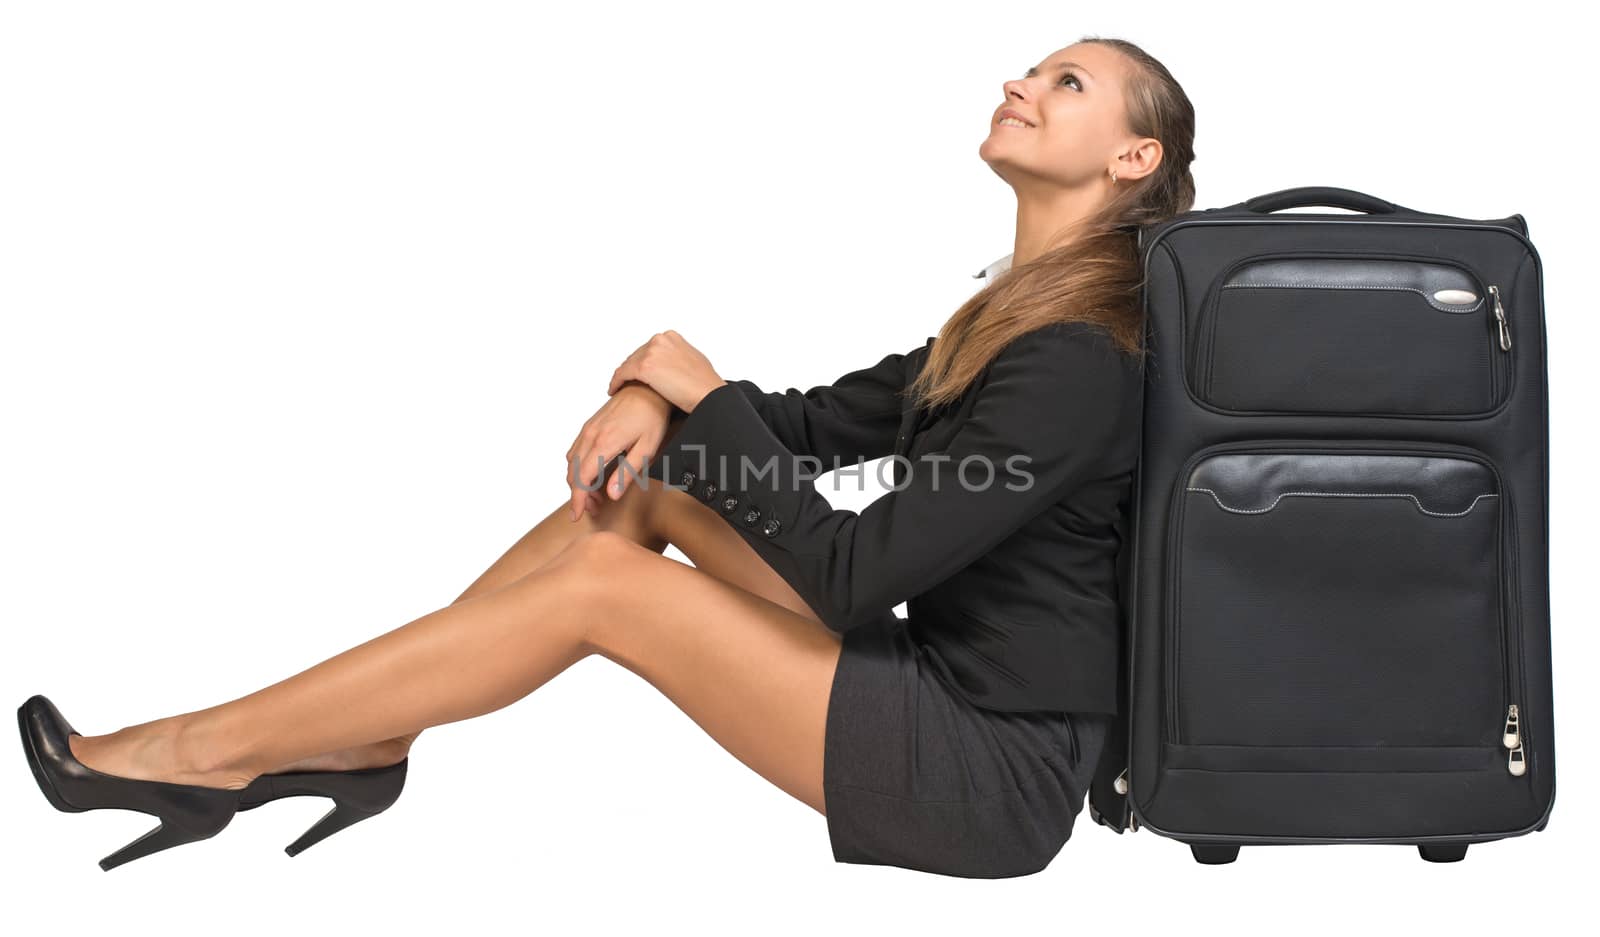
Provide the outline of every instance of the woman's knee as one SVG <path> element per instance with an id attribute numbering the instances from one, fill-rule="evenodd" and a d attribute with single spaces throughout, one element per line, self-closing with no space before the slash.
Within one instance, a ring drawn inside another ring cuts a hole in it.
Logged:
<path id="1" fill-rule="evenodd" d="M 567 543 L 555 558 L 553 562 L 580 565 L 607 561 L 629 556 L 641 549 L 640 544 L 620 531 L 603 528 L 599 528 L 579 534 Z"/>
<path id="2" fill-rule="evenodd" d="M 595 516 L 594 531 L 617 533 L 658 554 L 664 551 L 669 541 L 664 529 L 663 520 L 667 515 L 663 504 L 670 489 L 664 484 L 654 479 L 642 480 L 630 477 L 625 491 L 619 499 L 612 500 L 609 494 L 602 493 L 602 504 Z"/>
<path id="3" fill-rule="evenodd" d="M 560 579 L 566 588 L 573 590 L 573 598 L 589 604 L 598 604 L 615 595 L 621 579 L 627 576 L 630 565 L 649 558 L 659 558 L 657 554 L 624 533 L 607 529 L 596 529 L 578 534 L 565 544 L 540 572 Z"/>
<path id="4" fill-rule="evenodd" d="M 543 565 L 524 574 L 508 587 L 514 592 L 527 591 L 528 602 L 545 607 L 560 607 L 562 627 L 571 629 L 571 636 L 594 653 L 592 635 L 600 623 L 617 616 L 618 580 L 629 575 L 634 565 L 647 558 L 661 558 L 627 536 L 610 530 L 596 529 L 576 534 Z M 510 595 L 508 601 L 517 601 L 516 595 Z"/>

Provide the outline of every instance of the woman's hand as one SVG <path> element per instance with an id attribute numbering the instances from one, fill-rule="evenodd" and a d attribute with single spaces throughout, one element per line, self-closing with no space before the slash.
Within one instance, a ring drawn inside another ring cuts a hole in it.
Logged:
<path id="1" fill-rule="evenodd" d="M 631 354 L 614 372 L 607 393 L 612 394 L 629 381 L 643 381 L 673 405 L 686 412 L 692 411 L 702 397 L 716 387 L 727 382 L 717 373 L 705 356 L 673 330 L 656 334 Z"/>
<path id="2" fill-rule="evenodd" d="M 606 489 L 612 500 L 620 499 L 631 476 L 642 473 L 664 438 L 672 416 L 672 404 L 648 385 L 633 382 L 616 390 L 592 417 L 585 422 L 567 453 L 567 479 L 572 492 L 573 521 L 579 520 L 586 508 L 597 513 L 603 501 L 596 482 L 602 473 L 603 464 L 624 455 L 630 471 L 619 460 Z"/>

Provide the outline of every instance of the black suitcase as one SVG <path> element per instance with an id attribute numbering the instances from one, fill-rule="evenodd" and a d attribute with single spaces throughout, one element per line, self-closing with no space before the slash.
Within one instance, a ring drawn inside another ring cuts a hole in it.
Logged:
<path id="1" fill-rule="evenodd" d="M 1468 845 L 1544 829 L 1555 794 L 1548 584 L 1548 419 L 1542 272 L 1523 217 L 1475 220 L 1418 212 L 1346 188 L 1306 187 L 1270 193 L 1233 205 L 1187 213 L 1139 231 L 1149 343 L 1141 456 L 1119 565 L 1126 613 L 1123 711 L 1101 758 L 1089 797 L 1091 818 L 1115 831 L 1143 828 L 1186 842 L 1201 863 L 1230 862 L 1243 844 L 1414 843 L 1429 861 L 1458 861 Z M 1324 205 L 1362 214 L 1273 211 Z"/>

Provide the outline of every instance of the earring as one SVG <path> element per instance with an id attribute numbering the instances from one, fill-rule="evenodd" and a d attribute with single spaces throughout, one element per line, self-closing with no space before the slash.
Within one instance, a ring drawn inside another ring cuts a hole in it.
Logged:
<path id="1" fill-rule="evenodd" d="M 1116 172 L 1113 168 L 1110 172 L 1111 181 L 1114 186 L 1117 180 L 1117 176 Z"/>

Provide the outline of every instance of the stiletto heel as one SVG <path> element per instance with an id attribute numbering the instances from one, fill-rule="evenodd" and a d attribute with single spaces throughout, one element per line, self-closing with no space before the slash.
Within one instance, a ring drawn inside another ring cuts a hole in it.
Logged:
<path id="1" fill-rule="evenodd" d="M 291 857 L 339 831 L 388 809 L 398 798 L 403 790 L 409 762 L 408 756 L 391 765 L 345 771 L 302 771 L 265 774 L 258 776 L 241 794 L 239 810 L 248 810 L 277 799 L 294 796 L 322 796 L 334 799 L 334 807 L 284 849 Z"/>
<path id="2" fill-rule="evenodd" d="M 140 837 L 100 860 L 99 864 L 103 870 L 108 870 L 122 864 L 158 851 L 204 838 L 210 835 L 197 836 L 163 819 L 162 824 L 144 834 Z"/>
<path id="3" fill-rule="evenodd" d="M 331 835 L 373 815 L 356 809 L 348 804 L 336 803 L 334 807 L 292 843 L 284 849 L 291 857 Z"/>
<path id="4" fill-rule="evenodd" d="M 81 763 L 71 752 L 69 737 L 78 734 L 49 699 L 37 694 L 23 703 L 17 711 L 20 736 L 29 765 L 40 789 L 54 807 L 67 813 L 106 808 L 132 810 L 159 817 L 161 825 L 98 861 L 101 868 L 107 871 L 126 862 L 178 845 L 209 838 L 225 827 L 235 814 L 241 790 L 121 777 L 100 772 Z"/>

